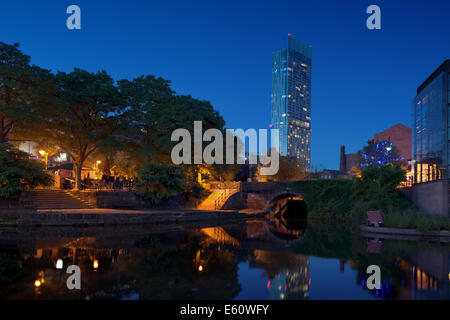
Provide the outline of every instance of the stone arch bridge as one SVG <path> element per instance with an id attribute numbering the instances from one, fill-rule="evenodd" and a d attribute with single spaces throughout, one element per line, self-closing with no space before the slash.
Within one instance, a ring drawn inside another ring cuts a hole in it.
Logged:
<path id="1" fill-rule="evenodd" d="M 293 188 L 293 182 L 286 182 L 264 182 L 260 183 L 256 182 L 252 182 L 242 183 L 241 190 L 229 197 L 222 207 L 221 209 L 235 210 L 248 209 L 267 211 L 278 201 L 284 199 L 289 199 L 304 200 L 304 197 Z"/>

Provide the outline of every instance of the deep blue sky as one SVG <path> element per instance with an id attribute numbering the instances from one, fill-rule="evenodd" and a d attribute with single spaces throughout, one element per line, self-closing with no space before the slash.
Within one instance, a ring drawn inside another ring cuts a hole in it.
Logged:
<path id="1" fill-rule="evenodd" d="M 412 102 L 417 87 L 445 59 L 450 58 L 450 1 L 378 0 L 300 0 L 290 1 L 276 0 L 252 1 L 216 0 L 198 1 L 90 0 L 24 1 L 2 1 L 0 12 L 0 41 L 8 43 L 19 42 L 24 53 L 31 55 L 33 63 L 52 70 L 71 71 L 75 66 L 93 71 L 105 69 L 116 79 L 131 78 L 144 74 L 151 74 L 171 80 L 173 88 L 179 94 L 190 94 L 196 98 L 209 100 L 224 117 L 229 128 L 268 128 L 270 121 L 271 59 L 272 52 L 286 47 L 288 33 L 313 46 L 312 101 L 312 165 L 338 169 L 340 145 L 345 144 L 348 152 L 356 152 L 374 134 L 400 122 L 410 127 L 412 120 Z M 80 5 L 82 13 L 82 31 L 69 31 L 66 27 L 66 7 L 72 4 Z M 380 5 L 382 30 L 369 31 L 366 27 L 366 8 L 372 4 Z"/>

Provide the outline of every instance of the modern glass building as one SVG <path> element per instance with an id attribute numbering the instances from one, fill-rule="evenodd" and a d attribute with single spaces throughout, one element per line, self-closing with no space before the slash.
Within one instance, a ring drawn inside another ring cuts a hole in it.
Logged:
<path id="1" fill-rule="evenodd" d="M 417 88 L 417 95 L 414 100 L 413 147 L 414 175 L 414 182 L 418 183 L 442 179 L 448 179 L 450 172 L 450 84 L 449 80 L 450 66 L 450 60 L 446 60 Z"/>
<path id="2" fill-rule="evenodd" d="M 273 53 L 272 58 L 272 83 L 271 106 L 271 127 L 280 130 L 280 155 L 292 157 L 297 159 L 309 168 L 310 164 L 311 140 L 311 74 L 312 48 L 288 34 L 288 48 Z"/>

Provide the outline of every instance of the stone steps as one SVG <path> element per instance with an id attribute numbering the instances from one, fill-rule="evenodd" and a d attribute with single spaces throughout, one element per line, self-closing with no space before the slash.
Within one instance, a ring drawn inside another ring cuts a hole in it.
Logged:
<path id="1" fill-rule="evenodd" d="M 234 194 L 239 191 L 236 189 L 215 189 L 197 208 L 197 209 L 202 210 L 220 210 L 230 196 Z"/>
<path id="2" fill-rule="evenodd" d="M 32 196 L 34 207 L 39 210 L 46 209 L 90 209 L 91 207 L 80 199 L 71 194 L 70 191 L 61 190 L 43 189 L 39 189 L 32 192 Z"/>

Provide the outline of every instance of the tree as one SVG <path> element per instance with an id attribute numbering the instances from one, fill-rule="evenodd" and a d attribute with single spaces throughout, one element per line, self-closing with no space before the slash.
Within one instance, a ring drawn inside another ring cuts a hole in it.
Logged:
<path id="1" fill-rule="evenodd" d="M 122 120 L 126 125 L 126 135 L 137 138 L 126 144 L 128 151 L 132 156 L 136 163 L 137 168 L 139 163 L 152 161 L 157 162 L 159 150 L 159 141 L 155 141 L 155 132 L 162 123 L 161 114 L 165 112 L 169 106 L 173 92 L 169 86 L 170 82 L 161 78 L 156 78 L 151 75 L 137 77 L 131 81 L 124 79 L 118 81 L 118 89 L 126 107 L 123 114 Z M 167 131 L 166 140 L 163 145 L 167 145 L 167 138 L 171 134 Z"/>
<path id="2" fill-rule="evenodd" d="M 398 198 L 397 186 L 405 179 L 406 171 L 402 169 L 399 165 L 387 164 L 389 165 L 381 166 L 374 165 L 364 168 L 361 173 L 361 178 L 356 180 L 355 189 L 356 194 L 363 200 L 368 202 L 380 209 L 386 208 L 394 199 Z"/>
<path id="3" fill-rule="evenodd" d="M 189 130 L 193 137 L 193 129 L 194 121 L 202 121 L 202 126 L 204 131 L 210 128 L 216 128 L 222 131 L 225 124 L 224 120 L 208 101 L 197 100 L 189 96 L 176 96 L 169 86 L 169 82 L 160 78 L 156 79 L 152 76 L 136 78 L 132 81 L 124 80 L 118 81 L 120 91 L 126 102 L 127 108 L 123 118 L 128 122 L 131 134 L 139 137 L 139 144 L 135 145 L 135 158 L 146 162 L 150 161 L 170 163 L 171 148 L 177 143 L 169 140 L 174 129 L 182 128 Z"/>
<path id="4" fill-rule="evenodd" d="M 32 189 L 38 185 L 51 186 L 53 183 L 53 176 L 46 171 L 42 163 L 34 160 L 30 160 L 28 154 L 14 148 L 10 145 L 2 144 L 4 145 L 0 145 L 0 198 L 4 198 L 19 195 L 24 191 Z"/>
<path id="5" fill-rule="evenodd" d="M 279 156 L 279 169 L 276 175 L 270 176 L 262 176 L 272 181 L 292 181 L 303 180 L 307 179 L 307 174 L 306 167 L 300 163 L 295 158 L 289 157 Z"/>
<path id="6" fill-rule="evenodd" d="M 88 157 L 99 150 L 104 145 L 114 139 L 116 128 L 119 123 L 118 119 L 121 114 L 123 107 L 120 102 L 119 96 L 113 80 L 105 71 L 93 73 L 78 69 L 70 73 L 59 72 L 55 78 L 55 101 L 39 111 L 39 119 L 40 129 L 36 128 L 37 140 L 45 141 L 57 145 L 70 156 L 74 163 L 76 174 L 76 188 L 81 189 L 81 172 L 83 165 Z"/>
<path id="7" fill-rule="evenodd" d="M 366 146 L 361 152 L 361 161 L 360 166 L 363 168 L 375 165 L 381 167 L 391 164 L 401 164 L 405 160 L 400 157 L 398 149 L 394 146 L 392 142 L 384 140 L 386 141 L 377 141 Z"/>
<path id="8" fill-rule="evenodd" d="M 35 116 L 40 106 L 48 102 L 52 76 L 49 71 L 30 64 L 30 57 L 23 54 L 18 48 L 19 44 L 10 45 L 0 42 L 0 143 L 5 143 L 10 135 L 14 134 L 16 137 L 26 135 L 30 130 L 29 123 L 35 120 Z"/>
<path id="9" fill-rule="evenodd" d="M 122 118 L 128 125 L 128 134 L 137 138 L 128 144 L 128 150 L 133 154 L 129 158 L 134 160 L 136 169 L 142 168 L 142 164 L 151 163 L 162 163 L 171 164 L 171 151 L 176 142 L 172 142 L 170 138 L 173 131 L 179 128 L 188 129 L 193 137 L 193 129 L 194 121 L 202 121 L 203 132 L 210 128 L 216 128 L 223 131 L 225 122 L 209 102 L 195 99 L 190 96 L 176 96 L 170 88 L 170 82 L 161 78 L 156 78 L 152 76 L 142 76 L 131 81 L 127 80 L 118 80 L 119 91 L 125 102 L 126 108 Z M 223 171 L 215 166 L 197 165 L 192 164 L 180 166 L 189 182 L 195 184 L 201 167 L 219 175 L 224 175 Z M 132 163 L 126 165 L 133 167 Z"/>

